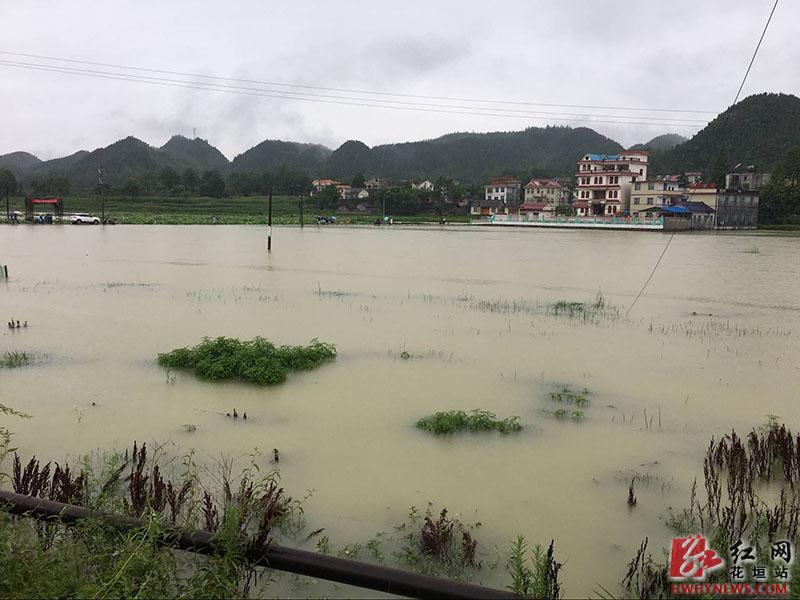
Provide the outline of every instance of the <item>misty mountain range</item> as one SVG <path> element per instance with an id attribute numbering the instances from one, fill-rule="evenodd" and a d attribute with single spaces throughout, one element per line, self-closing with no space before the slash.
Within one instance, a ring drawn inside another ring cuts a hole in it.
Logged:
<path id="1" fill-rule="evenodd" d="M 119 186 L 129 178 L 170 167 L 179 172 L 217 170 L 224 174 L 231 172 L 274 172 L 282 169 L 305 172 L 309 177 L 331 177 L 349 181 L 356 173 L 399 180 L 450 177 L 477 184 L 494 175 L 511 174 L 522 176 L 573 176 L 576 160 L 585 152 L 615 153 L 625 149 L 619 143 L 587 127 L 530 127 L 522 131 L 485 133 L 455 133 L 429 140 L 368 146 L 352 139 L 334 150 L 321 145 L 274 140 L 266 140 L 229 160 L 216 148 L 201 138 L 190 139 L 177 135 L 157 149 L 134 137 L 129 137 L 90 152 L 82 150 L 65 157 L 44 161 L 26 152 L 15 152 L 0 156 L 0 168 L 7 168 L 24 182 L 37 177 L 66 176 L 76 187 L 91 187 L 96 183 L 98 168 L 103 167 L 105 182 Z M 761 94 L 749 97 L 722 113 L 690 139 L 674 134 L 664 134 L 633 148 L 651 150 L 652 173 L 661 173 L 697 170 L 708 172 L 716 162 L 755 164 L 767 170 L 793 147 L 800 146 L 800 98 L 784 94 Z"/>

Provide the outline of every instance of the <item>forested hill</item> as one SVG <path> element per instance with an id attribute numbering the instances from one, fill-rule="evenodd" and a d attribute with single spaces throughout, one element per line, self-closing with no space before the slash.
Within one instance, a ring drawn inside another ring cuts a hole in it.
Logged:
<path id="1" fill-rule="evenodd" d="M 651 158 L 654 172 L 663 173 L 674 173 L 696 170 L 706 173 L 729 170 L 740 163 L 746 166 L 753 165 L 760 170 L 771 170 L 776 163 L 784 159 L 791 149 L 800 146 L 800 98 L 792 95 L 766 93 L 748 97 L 719 115 L 691 139 L 665 152 L 655 152 Z"/>
<path id="2" fill-rule="evenodd" d="M 10 169 L 25 185 L 35 178 L 55 176 L 67 179 L 75 189 L 96 186 L 98 168 L 103 167 L 105 181 L 112 186 L 121 185 L 132 178 L 143 180 L 167 169 L 175 172 L 166 180 L 172 180 L 192 171 L 197 175 L 213 170 L 223 176 L 233 173 L 273 173 L 287 171 L 312 178 L 329 177 L 350 181 L 356 174 L 400 180 L 451 178 L 467 183 L 480 183 L 492 176 L 510 174 L 523 178 L 531 176 L 572 177 L 576 160 L 586 152 L 615 153 L 624 149 L 619 143 L 586 127 L 533 127 L 520 131 L 485 133 L 455 133 L 424 141 L 386 144 L 370 147 L 360 141 L 349 140 L 333 151 L 321 145 L 267 139 L 230 160 L 205 140 L 175 136 L 160 148 L 155 148 L 136 138 L 129 137 L 91 152 L 80 151 L 63 158 L 45 161 L 23 151 L 0 156 L 0 168 Z M 749 97 L 722 113 L 687 142 L 675 134 L 664 134 L 636 147 L 651 148 L 651 174 L 663 174 L 699 170 L 716 178 L 739 163 L 766 170 L 785 157 L 791 148 L 800 146 L 800 98 L 785 94 L 762 94 Z"/>
<path id="3" fill-rule="evenodd" d="M 345 179 L 356 173 L 374 174 L 393 179 L 412 179 L 448 177 L 467 182 L 480 182 L 492 176 L 507 172 L 517 174 L 526 173 L 568 177 L 574 174 L 576 159 L 586 152 L 617 152 L 623 149 L 620 144 L 588 128 L 546 127 L 513 132 L 479 133 L 457 133 L 430 140 L 382 145 L 370 148 L 360 142 L 348 141 L 333 153 L 327 163 L 326 175 Z"/>
<path id="4" fill-rule="evenodd" d="M 663 134 L 653 138 L 647 142 L 633 145 L 628 149 L 633 150 L 662 151 L 671 150 L 676 146 L 687 141 L 687 138 L 678 134 Z"/>

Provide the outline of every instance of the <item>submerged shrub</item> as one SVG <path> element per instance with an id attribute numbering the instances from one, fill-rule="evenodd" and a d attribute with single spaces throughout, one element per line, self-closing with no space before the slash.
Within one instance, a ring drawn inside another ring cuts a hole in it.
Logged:
<path id="1" fill-rule="evenodd" d="M 522 426 L 519 422 L 520 418 L 516 416 L 509 417 L 501 420 L 497 419 L 494 413 L 482 410 L 474 410 L 469 413 L 457 411 L 438 412 L 417 421 L 416 427 L 425 431 L 436 434 L 448 434 L 464 430 L 475 432 L 482 431 L 497 431 L 503 434 L 522 430 Z"/>
<path id="2" fill-rule="evenodd" d="M 268 340 L 258 337 L 250 341 L 243 341 L 233 338 L 219 337 L 214 339 L 206 338 L 199 344 L 191 348 L 180 348 L 158 355 L 158 364 L 165 368 L 186 369 L 191 370 L 199 377 L 211 380 L 221 380 L 238 378 L 261 385 L 275 385 L 285 382 L 289 371 L 310 370 L 336 357 L 335 345 L 314 339 L 308 346 L 276 346 Z"/>
<path id="3" fill-rule="evenodd" d="M 31 365 L 34 361 L 34 358 L 32 354 L 27 352 L 21 352 L 14 351 L 10 352 L 5 352 L 0 355 L 0 368 L 13 368 L 27 366 Z"/>
<path id="4" fill-rule="evenodd" d="M 560 389 L 549 394 L 550 399 L 557 402 L 570 403 L 582 407 L 588 405 L 588 395 L 592 393 L 585 387 L 580 391 L 576 391 L 565 385 Z"/>

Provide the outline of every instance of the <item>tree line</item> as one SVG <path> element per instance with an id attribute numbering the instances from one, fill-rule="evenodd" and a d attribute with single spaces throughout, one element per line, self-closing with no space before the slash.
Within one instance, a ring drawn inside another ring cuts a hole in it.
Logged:
<path id="1" fill-rule="evenodd" d="M 776 225 L 800 226 L 800 146 L 791 150 L 784 159 L 778 162 L 773 169 L 769 183 L 761 190 L 759 202 L 759 224 Z"/>

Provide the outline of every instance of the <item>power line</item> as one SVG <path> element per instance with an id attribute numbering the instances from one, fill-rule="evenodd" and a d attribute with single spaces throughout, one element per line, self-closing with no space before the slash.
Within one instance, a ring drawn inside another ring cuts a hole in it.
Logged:
<path id="1" fill-rule="evenodd" d="M 664 256 L 675 235 L 675 232 L 673 232 L 670 237 L 661 254 L 649 276 L 642 287 L 632 303 L 626 312 L 626 317 L 628 316 L 638 300 L 639 299 L 654 275 Z"/>
<path id="2" fill-rule="evenodd" d="M 739 96 L 744 86 L 755 59 L 777 6 L 779 0 L 775 0 L 774 4 L 753 55 L 751 59 L 744 77 L 737 93 L 733 104 L 735 105 L 738 101 Z M 625 316 L 629 315 L 632 309 L 646 288 L 659 266 L 665 254 L 675 235 L 674 231 L 670 237 L 661 254 L 652 271 L 627 311 Z M 693 189 L 689 196 L 689 202 L 694 194 L 694 189 Z"/>
<path id="3" fill-rule="evenodd" d="M 293 88 L 367 95 L 465 102 L 472 102 L 494 104 L 538 106 L 560 108 L 576 108 L 598 110 L 619 110 L 652 112 L 711 114 L 718 114 L 718 111 L 693 109 L 648 108 L 640 107 L 621 107 L 593 105 L 547 103 L 491 99 L 483 99 L 443 96 L 398 93 L 373 90 L 361 90 L 313 85 L 237 78 L 149 68 L 42 55 L 7 51 L 0 50 L 0 54 L 62 62 L 154 73 L 215 80 Z"/>
<path id="4" fill-rule="evenodd" d="M 303 94 L 296 92 L 279 91 L 211 83 L 193 82 L 129 74 L 76 69 L 66 67 L 0 60 L 0 66 L 57 73 L 170 87 L 192 89 L 250 96 L 284 99 L 340 105 L 422 112 L 510 118 L 519 119 L 587 123 L 615 124 L 620 125 L 669 126 L 678 128 L 697 129 L 697 123 L 645 116 L 611 115 L 603 115 L 563 113 L 572 116 L 585 117 L 580 119 L 549 116 L 557 113 L 536 113 L 532 111 L 512 112 L 504 109 L 432 104 L 425 105 L 406 102 L 358 98 L 347 98 L 318 94 Z M 633 121 L 620 119 L 649 119 L 646 121 Z"/>
<path id="5" fill-rule="evenodd" d="M 1 65 L 45 69 L 72 74 L 88 74 L 118 77 L 123 77 L 127 80 L 136 81 L 156 81 L 244 91 L 264 92 L 278 94 L 283 98 L 307 97 L 333 99 L 351 101 L 361 101 L 391 105 L 417 106 L 435 108 L 443 108 L 490 111 L 520 115 L 545 116 L 557 116 L 593 118 L 598 117 L 619 119 L 645 119 L 656 124 L 669 124 L 676 123 L 681 124 L 698 123 L 705 124 L 706 120 L 696 119 L 674 119 L 641 115 L 597 114 L 585 114 L 579 113 L 543 111 L 514 110 L 502 108 L 439 104 L 342 96 L 257 88 L 234 85 L 187 81 L 148 76 L 135 75 L 90 69 L 80 69 L 43 64 L 4 60 L 0 59 Z"/>
<path id="6" fill-rule="evenodd" d="M 775 0 L 775 1 L 755 50 L 749 64 L 741 84 L 738 90 L 733 104 L 736 104 L 747 79 L 763 40 L 776 8 L 779 0 Z"/>

